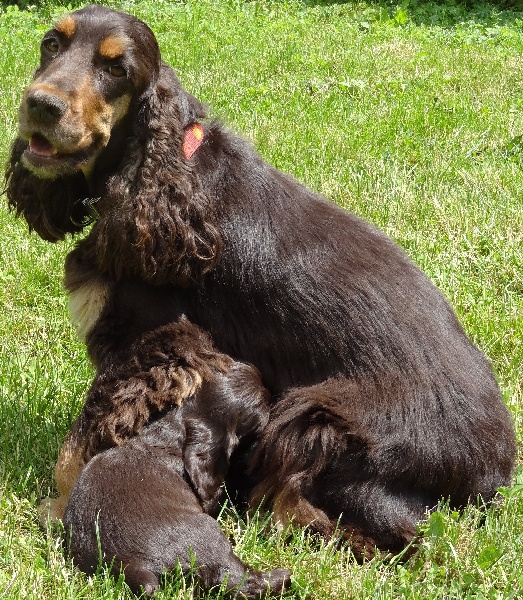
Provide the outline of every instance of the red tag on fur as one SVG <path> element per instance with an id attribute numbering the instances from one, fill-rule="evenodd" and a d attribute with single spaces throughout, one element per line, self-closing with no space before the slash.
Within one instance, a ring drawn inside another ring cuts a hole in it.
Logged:
<path id="1" fill-rule="evenodd" d="M 184 138 L 182 146 L 183 151 L 186 159 L 190 159 L 202 143 L 204 135 L 203 126 L 199 123 L 193 123 L 186 128 L 184 134 Z"/>

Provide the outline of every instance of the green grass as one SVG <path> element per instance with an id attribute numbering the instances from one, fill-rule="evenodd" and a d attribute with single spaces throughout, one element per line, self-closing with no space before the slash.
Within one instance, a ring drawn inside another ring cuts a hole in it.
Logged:
<path id="1" fill-rule="evenodd" d="M 146 20 L 157 33 L 165 59 L 176 68 L 184 85 L 211 106 L 213 113 L 247 136 L 273 165 L 293 174 L 334 201 L 376 223 L 398 241 L 450 299 L 469 335 L 491 359 L 506 401 L 513 414 L 520 443 L 523 435 L 523 226 L 523 13 L 502 9 L 500 3 L 452 1 L 364 2 L 197 0 L 174 2 L 109 2 Z M 27 234 L 24 223 L 14 220 L 1 202 L 0 227 L 0 598 L 103 600 L 132 597 L 121 581 L 113 582 L 102 573 L 88 580 L 63 558 L 58 531 L 40 531 L 36 510 L 39 499 L 53 492 L 53 466 L 60 443 L 80 407 L 93 372 L 67 318 L 67 299 L 61 285 L 63 259 L 72 242 L 54 246 Z M 523 474 L 520 470 L 515 486 L 483 516 L 473 507 L 458 516 L 442 506 L 423 526 L 426 534 L 418 556 L 405 562 L 376 560 L 358 566 L 346 549 L 318 542 L 301 530 L 275 531 L 262 515 L 246 522 L 230 511 L 221 522 L 243 559 L 259 568 L 288 567 L 295 583 L 290 597 L 317 600 L 346 598 L 493 599 L 523 597 Z M 55 16 L 67 10 L 52 3 L 20 11 L 0 5 L 0 159 L 4 164 L 16 126 L 18 102 L 36 64 L 39 39 Z M 173 573 L 158 598 L 193 598 L 192 580 Z"/>

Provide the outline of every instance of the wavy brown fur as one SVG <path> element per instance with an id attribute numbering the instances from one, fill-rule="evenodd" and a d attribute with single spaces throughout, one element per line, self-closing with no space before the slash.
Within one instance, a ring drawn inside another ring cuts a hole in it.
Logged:
<path id="1" fill-rule="evenodd" d="M 179 84 L 170 68 L 162 66 L 158 83 L 148 94 L 137 113 L 142 115 L 134 139 L 129 140 L 131 150 L 121 163 L 119 172 L 109 180 L 103 205 L 109 206 L 106 217 L 95 226 L 97 261 L 100 268 L 119 279 L 125 276 L 135 276 L 155 284 L 188 284 L 200 281 L 203 275 L 215 265 L 219 257 L 221 242 L 218 230 L 208 218 L 209 202 L 197 180 L 181 154 L 183 128 L 176 89 Z M 169 157 L 160 162 L 157 157 Z M 127 209 L 130 203 L 133 207 L 132 212 Z M 203 116 L 201 112 L 193 117 Z"/>
<path id="2" fill-rule="evenodd" d="M 232 361 L 228 357 L 215 351 L 208 336 L 188 321 L 182 319 L 178 322 L 163 326 L 139 338 L 129 350 L 129 360 L 99 373 L 93 382 L 80 418 L 79 425 L 88 443 L 84 449 L 86 462 L 100 450 L 116 445 L 138 434 L 144 425 L 169 406 L 180 405 L 184 398 L 194 395 L 200 387 L 203 380 L 212 380 L 217 373 L 226 371 Z"/>
<path id="3" fill-rule="evenodd" d="M 82 417 L 85 427 L 66 441 L 62 462 L 74 464 L 82 447 L 90 454 L 135 433 L 160 407 L 183 400 L 181 390 L 196 379 L 188 365 L 177 360 L 178 348 L 167 331 L 192 323 L 211 337 L 194 336 L 197 373 L 204 378 L 215 351 L 257 366 L 273 399 L 273 412 L 253 461 L 247 452 L 237 457 L 242 468 L 231 465 L 231 481 L 257 501 L 263 497 L 283 521 L 292 518 L 304 526 L 314 520 L 319 531 L 329 536 L 337 519 L 360 553 L 367 554 L 369 546 L 398 550 L 411 539 L 418 520 L 444 496 L 454 506 L 493 498 L 498 486 L 509 484 L 516 454 L 513 428 L 488 361 L 466 336 L 447 301 L 395 243 L 371 225 L 327 201 L 265 163 L 246 142 L 217 123 L 203 123 L 204 142 L 190 160 L 184 157 L 181 146 L 185 127 L 205 116 L 202 105 L 182 88 L 170 68 L 161 62 L 152 31 L 133 17 L 97 6 L 71 13 L 75 33 L 65 42 L 53 29 L 51 48 L 60 47 L 51 60 L 45 37 L 37 80 L 27 90 L 21 109 L 21 133 L 30 143 L 16 141 L 7 175 L 9 204 L 45 239 L 58 239 L 77 229 L 68 222 L 76 197 L 99 196 L 100 218 L 66 261 L 66 285 L 98 374 Z M 78 122 L 67 95 L 73 73 L 84 82 L 83 93 L 97 97 L 104 110 L 118 117 L 103 149 L 94 137 L 92 162 L 71 179 L 69 163 L 34 156 L 45 143 L 35 132 L 60 146 L 73 125 L 90 132 L 105 125 L 95 112 Z M 38 94 L 42 80 L 56 88 L 43 111 L 65 110 L 56 121 L 35 124 L 26 96 Z M 156 329 L 170 359 L 141 368 L 140 340 Z M 84 66 L 101 41 L 113 35 L 123 50 L 113 76 L 113 58 L 100 67 Z M 151 371 L 160 371 L 160 394 L 153 390 Z M 256 482 L 252 486 L 242 470 L 246 461 Z M 46 196 L 63 186 L 65 199 Z M 51 169 L 54 179 L 38 166 L 43 160 Z"/>

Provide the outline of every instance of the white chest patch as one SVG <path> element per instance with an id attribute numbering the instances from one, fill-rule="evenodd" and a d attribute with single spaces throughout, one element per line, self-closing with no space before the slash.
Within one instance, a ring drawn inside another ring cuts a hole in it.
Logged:
<path id="1" fill-rule="evenodd" d="M 76 330 L 77 334 L 81 340 L 85 341 L 87 336 L 94 326 L 98 319 L 107 301 L 109 294 L 109 285 L 105 282 L 101 280 L 91 280 L 74 291 L 70 293 L 69 303 L 70 319 Z"/>

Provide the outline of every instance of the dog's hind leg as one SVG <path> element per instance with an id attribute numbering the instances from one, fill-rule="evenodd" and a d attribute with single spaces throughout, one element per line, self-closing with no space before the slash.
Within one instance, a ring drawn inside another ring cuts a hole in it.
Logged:
<path id="1" fill-rule="evenodd" d="M 415 536 L 417 523 L 437 500 L 402 479 L 402 475 L 386 464 L 376 464 L 374 451 L 381 442 L 366 417 L 372 397 L 362 397 L 362 391 L 355 383 L 336 380 L 330 380 L 316 386 L 293 390 L 276 404 L 271 414 L 271 418 L 252 461 L 251 470 L 259 479 L 251 495 L 250 506 L 257 506 L 263 502 L 271 506 L 277 519 L 284 522 L 291 521 L 319 533 L 324 537 L 340 536 L 350 540 L 355 554 L 364 557 L 371 557 L 375 547 L 399 553 Z"/>
<path id="2" fill-rule="evenodd" d="M 350 543 L 357 557 L 366 557 L 358 553 L 359 532 L 364 532 L 368 538 L 374 540 L 377 548 L 396 554 L 402 552 L 416 537 L 418 524 L 435 504 L 429 497 L 411 490 L 403 490 L 383 485 L 377 481 L 366 481 L 352 484 L 341 489 L 338 499 L 328 498 L 326 510 L 334 516 L 339 510 L 339 534 Z"/>

